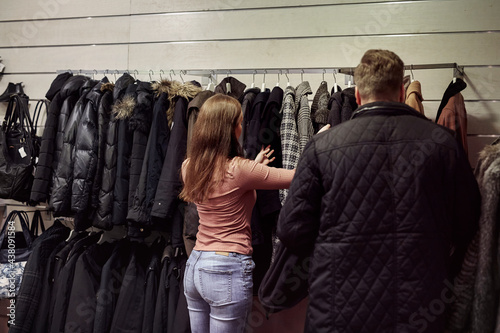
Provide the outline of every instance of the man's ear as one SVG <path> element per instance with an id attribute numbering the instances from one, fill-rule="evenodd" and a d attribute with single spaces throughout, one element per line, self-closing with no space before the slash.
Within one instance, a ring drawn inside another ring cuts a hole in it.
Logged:
<path id="1" fill-rule="evenodd" d="M 358 106 L 362 105 L 361 100 L 361 99 L 358 88 L 359 87 L 355 86 L 355 94 L 356 102 L 358 105 Z"/>
<path id="2" fill-rule="evenodd" d="M 402 103 L 404 103 L 406 99 L 406 94 L 405 90 L 404 83 L 401 85 L 400 92 L 400 96 L 399 101 Z"/>

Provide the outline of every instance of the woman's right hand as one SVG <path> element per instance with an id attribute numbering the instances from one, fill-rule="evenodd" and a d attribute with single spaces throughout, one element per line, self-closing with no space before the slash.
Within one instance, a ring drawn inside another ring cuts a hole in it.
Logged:
<path id="1" fill-rule="evenodd" d="M 256 157 L 255 160 L 257 163 L 261 163 L 265 165 L 269 164 L 270 162 L 274 161 L 275 157 L 270 158 L 271 156 L 274 152 L 274 150 L 271 150 L 271 146 L 270 145 L 265 148 L 262 146 L 261 150 Z"/>

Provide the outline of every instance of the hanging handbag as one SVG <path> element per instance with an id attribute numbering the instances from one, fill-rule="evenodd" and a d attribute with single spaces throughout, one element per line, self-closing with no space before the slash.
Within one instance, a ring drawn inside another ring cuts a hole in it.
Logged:
<path id="1" fill-rule="evenodd" d="M 38 101 L 35 107 L 33 115 L 32 139 L 33 141 L 35 156 L 38 157 L 40 152 L 42 137 L 37 134 L 38 124 L 40 116 L 42 113 L 42 109 L 46 110 L 45 111 L 46 116 L 48 112 L 48 101 L 43 99 Z"/>
<path id="2" fill-rule="evenodd" d="M 292 307 L 296 305 L 308 295 L 308 279 L 310 267 L 310 256 L 306 255 L 300 256 L 293 253 L 284 246 L 282 242 L 278 242 L 274 260 L 265 275 L 258 290 L 258 297 L 263 307 L 267 313 L 275 313 Z"/>
<path id="3" fill-rule="evenodd" d="M 37 238 L 39 233 L 40 229 L 42 233 L 45 232 L 45 228 L 42 216 L 40 210 L 35 210 L 33 214 L 33 217 L 31 223 L 30 232 L 32 239 L 33 240 Z"/>
<path id="4" fill-rule="evenodd" d="M 34 178 L 33 174 L 36 156 L 32 135 L 33 131 L 33 125 L 29 113 L 27 96 L 13 95 L 10 99 L 3 123 L 0 132 L 0 198 L 8 199 L 12 199 L 23 202 L 27 202 L 30 196 L 31 188 Z"/>
<path id="5" fill-rule="evenodd" d="M 19 289 L 21 283 L 25 265 L 32 251 L 32 238 L 28 226 L 28 216 L 26 212 L 17 211 L 13 210 L 8 216 L 0 232 L 0 294 L 0 298 L 10 298 L 15 297 Z M 17 217 L 21 225 L 22 231 L 18 232 L 15 231 L 15 221 Z"/>

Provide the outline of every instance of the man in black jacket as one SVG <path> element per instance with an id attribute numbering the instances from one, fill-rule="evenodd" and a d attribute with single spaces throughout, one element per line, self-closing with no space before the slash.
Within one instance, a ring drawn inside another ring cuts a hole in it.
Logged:
<path id="1" fill-rule="evenodd" d="M 403 61 L 393 52 L 382 50 L 368 50 L 355 71 L 357 109 L 350 120 L 312 138 L 303 152 L 287 199 L 281 211 L 277 233 L 284 245 L 295 254 L 311 254 L 309 282 L 310 301 L 307 313 L 305 332 L 443 332 L 448 305 L 453 301 L 452 280 L 459 269 L 466 249 L 477 228 L 480 198 L 478 187 L 463 150 L 452 132 L 431 122 L 415 110 L 404 104 Z"/>

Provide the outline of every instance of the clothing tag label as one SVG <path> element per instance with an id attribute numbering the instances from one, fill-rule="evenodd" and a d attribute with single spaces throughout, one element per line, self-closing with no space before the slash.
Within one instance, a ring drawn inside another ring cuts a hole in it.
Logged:
<path id="1" fill-rule="evenodd" d="M 0 72 L 3 72 L 5 68 L 5 65 L 1 63 L 0 64 Z"/>
<path id="2" fill-rule="evenodd" d="M 27 156 L 26 151 L 25 153 L 24 147 L 20 147 L 18 151 L 19 151 L 21 158 L 23 158 Z"/>

